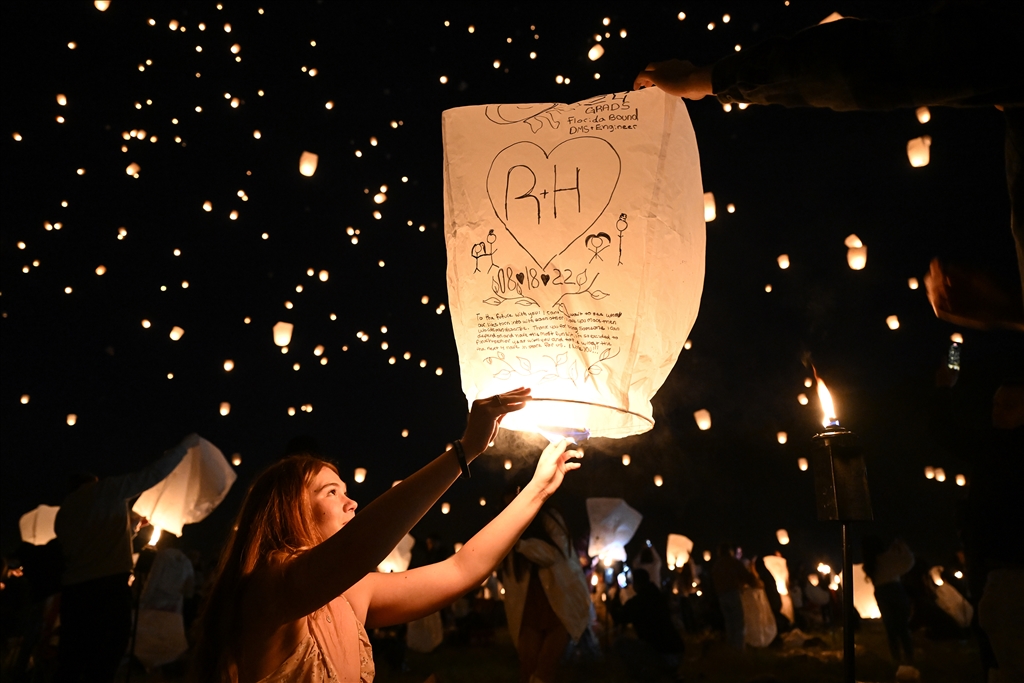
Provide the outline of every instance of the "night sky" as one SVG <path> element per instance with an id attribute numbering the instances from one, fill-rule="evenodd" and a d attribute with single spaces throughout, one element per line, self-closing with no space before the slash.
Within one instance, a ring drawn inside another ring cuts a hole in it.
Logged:
<path id="1" fill-rule="evenodd" d="M 363 505 L 437 454 L 465 428 L 465 407 L 446 297 L 440 112 L 451 107 L 491 103 L 568 102 L 628 88 L 647 62 L 678 56 L 702 63 L 815 24 L 832 12 L 883 20 L 924 10 L 928 3 L 782 2 L 488 4 L 307 2 L 113 2 L 105 12 L 79 1 L 0 3 L 3 96 L 0 100 L 2 171 L 0 448 L 3 552 L 13 551 L 19 516 L 41 503 L 60 504 L 68 474 L 86 469 L 105 476 L 139 469 L 193 430 L 242 460 L 237 484 L 214 515 L 184 532 L 185 543 L 214 552 L 250 480 L 298 434 L 313 435 L 339 464 L 353 496 Z M 667 532 L 688 534 L 699 551 L 729 539 L 751 553 L 775 552 L 775 529 L 788 528 L 790 559 L 839 562 L 838 530 L 815 519 L 810 472 L 798 471 L 821 418 L 814 392 L 803 387 L 809 358 L 832 390 L 842 424 L 858 432 L 865 447 L 878 534 L 899 535 L 938 564 L 958 547 L 956 512 L 968 493 L 952 476 L 970 471 L 927 432 L 927 406 L 934 368 L 943 360 L 953 331 L 965 335 L 959 406 L 964 421 L 983 425 L 994 386 L 1024 365 L 1021 335 L 960 329 L 933 317 L 922 279 L 933 256 L 982 267 L 1012 288 L 1017 276 L 1004 171 L 1002 114 L 994 109 L 931 109 L 931 122 L 920 124 L 912 111 L 844 113 L 753 106 L 728 112 L 713 98 L 687 103 L 700 149 L 704 187 L 716 195 L 719 216 L 707 226 L 706 280 L 692 341 L 654 401 L 657 426 L 638 438 L 590 441 L 583 469 L 569 476 L 556 502 L 577 532 L 585 531 L 584 497 L 621 496 L 646 516 L 634 543 L 650 538 L 663 549 Z M 438 532 L 446 544 L 465 540 L 495 514 L 509 481 L 523 478 L 541 442 L 508 473 L 500 465 L 515 445 L 506 436 L 444 495 L 452 514 L 433 508 L 413 533 Z M 855 232 L 869 248 L 866 270 L 849 269 L 843 240 Z M 929 166 L 911 168 L 905 143 L 924 134 L 933 138 Z M 282 320 L 296 325 L 287 356 L 273 343 L 272 326 Z M 303 150 L 320 155 L 314 177 L 298 174 Z M 692 412 L 708 408 L 714 427 L 699 432 Z M 945 484 L 924 479 L 925 465 L 945 467 Z M 605 54 L 594 63 L 586 57 L 599 33 Z M 350 482 L 356 466 L 369 469 L 365 484 Z M 785 252 L 793 265 L 780 271 L 775 258 Z M 174 325 L 186 330 L 179 342 L 168 338 Z M 383 184 L 387 202 L 373 203 Z"/>

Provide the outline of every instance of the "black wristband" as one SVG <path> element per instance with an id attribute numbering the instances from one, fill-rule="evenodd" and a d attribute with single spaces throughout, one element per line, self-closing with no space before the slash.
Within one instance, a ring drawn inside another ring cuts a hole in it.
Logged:
<path id="1" fill-rule="evenodd" d="M 469 468 L 464 449 L 460 440 L 456 439 L 453 443 L 453 447 L 461 470 L 461 476 L 464 478 L 471 478 L 471 474 Z"/>

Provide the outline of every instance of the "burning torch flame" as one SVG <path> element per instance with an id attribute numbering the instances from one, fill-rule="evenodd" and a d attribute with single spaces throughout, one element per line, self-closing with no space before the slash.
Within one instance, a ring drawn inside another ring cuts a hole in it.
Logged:
<path id="1" fill-rule="evenodd" d="M 824 382 L 817 375 L 815 370 L 815 377 L 817 384 L 817 392 L 823 415 L 822 420 L 823 427 L 835 426 L 839 423 L 831 396 Z"/>

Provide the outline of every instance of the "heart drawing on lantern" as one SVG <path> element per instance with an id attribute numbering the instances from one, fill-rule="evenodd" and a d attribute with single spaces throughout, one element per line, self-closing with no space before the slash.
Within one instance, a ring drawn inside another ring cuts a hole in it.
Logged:
<path id="1" fill-rule="evenodd" d="M 492 162 L 486 179 L 488 195 L 495 214 L 516 241 L 542 270 L 589 230 L 605 212 L 615 191 L 621 172 L 621 158 L 608 141 L 594 137 L 580 137 L 564 141 L 547 152 L 537 144 L 525 141 L 515 143 L 501 150 Z"/>

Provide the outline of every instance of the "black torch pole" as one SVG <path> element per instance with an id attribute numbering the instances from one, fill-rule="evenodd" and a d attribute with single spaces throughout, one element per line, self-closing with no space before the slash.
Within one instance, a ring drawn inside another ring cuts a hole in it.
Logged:
<path id="1" fill-rule="evenodd" d="M 841 521 L 842 537 L 842 573 L 844 660 L 844 682 L 855 683 L 855 653 L 852 557 L 848 527 L 850 522 L 859 520 L 868 521 L 873 519 L 864 461 L 857 438 L 852 432 L 839 426 L 837 421 L 812 438 L 815 447 L 812 453 L 817 511 L 819 520 Z"/>

